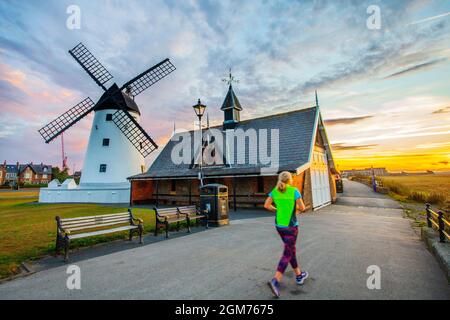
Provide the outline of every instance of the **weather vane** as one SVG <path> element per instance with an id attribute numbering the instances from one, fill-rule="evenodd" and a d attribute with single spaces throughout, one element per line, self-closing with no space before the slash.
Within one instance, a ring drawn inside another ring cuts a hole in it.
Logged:
<path id="1" fill-rule="evenodd" d="M 222 79 L 222 81 L 227 83 L 230 87 L 232 84 L 233 83 L 239 83 L 239 80 L 238 80 L 234 78 L 236 77 L 232 76 L 231 69 L 230 67 L 229 72 L 229 77 L 227 78 Z"/>

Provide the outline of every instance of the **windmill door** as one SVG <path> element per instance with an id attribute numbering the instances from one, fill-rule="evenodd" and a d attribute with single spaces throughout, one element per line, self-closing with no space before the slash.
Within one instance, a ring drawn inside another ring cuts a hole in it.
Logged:
<path id="1" fill-rule="evenodd" d="M 329 171 L 327 158 L 325 150 L 315 150 L 313 153 L 313 159 L 311 165 L 311 182 L 312 192 L 313 208 L 316 209 L 331 203 L 331 195 L 330 188 Z"/>

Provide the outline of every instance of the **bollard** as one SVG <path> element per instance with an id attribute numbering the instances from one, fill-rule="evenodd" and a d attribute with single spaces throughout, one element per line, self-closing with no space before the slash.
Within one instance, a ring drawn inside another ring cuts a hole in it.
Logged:
<path id="1" fill-rule="evenodd" d="M 428 203 L 426 203 L 426 208 L 427 224 L 428 228 L 432 228 L 431 219 L 432 219 L 430 211 L 430 206 L 432 206 Z"/>
<path id="2" fill-rule="evenodd" d="M 438 213 L 439 234 L 440 241 L 441 243 L 445 242 L 445 235 L 444 233 L 445 227 L 443 219 L 443 213 L 444 212 L 440 211 Z"/>

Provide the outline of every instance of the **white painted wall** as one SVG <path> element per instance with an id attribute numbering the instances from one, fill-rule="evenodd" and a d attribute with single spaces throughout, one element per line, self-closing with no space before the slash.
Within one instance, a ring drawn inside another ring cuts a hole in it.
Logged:
<path id="1" fill-rule="evenodd" d="M 87 188 L 65 189 L 60 187 L 55 189 L 45 188 L 40 188 L 39 201 L 41 203 L 120 203 L 122 204 L 129 203 L 130 199 L 130 189 L 126 187 L 124 188 L 97 189 Z"/>
<path id="2" fill-rule="evenodd" d="M 127 177 L 141 173 L 141 166 L 145 165 L 144 158 L 112 121 L 106 121 L 106 116 L 108 113 L 112 114 L 118 110 L 102 110 L 95 112 L 94 118 L 84 162 L 80 184 L 80 186 L 94 184 L 119 184 L 117 183 L 129 184 Z M 110 146 L 103 146 L 103 138 L 110 138 Z M 107 164 L 106 172 L 100 173 L 100 164 Z M 140 115 L 134 112 L 130 112 L 139 123 Z"/>

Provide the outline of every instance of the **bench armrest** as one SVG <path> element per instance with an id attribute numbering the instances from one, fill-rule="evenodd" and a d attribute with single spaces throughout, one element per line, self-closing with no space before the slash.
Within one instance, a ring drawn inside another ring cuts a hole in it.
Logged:
<path id="1" fill-rule="evenodd" d="M 134 218 L 133 216 L 132 220 L 135 221 L 136 221 L 140 224 L 143 224 L 143 219 L 139 218 Z"/>

